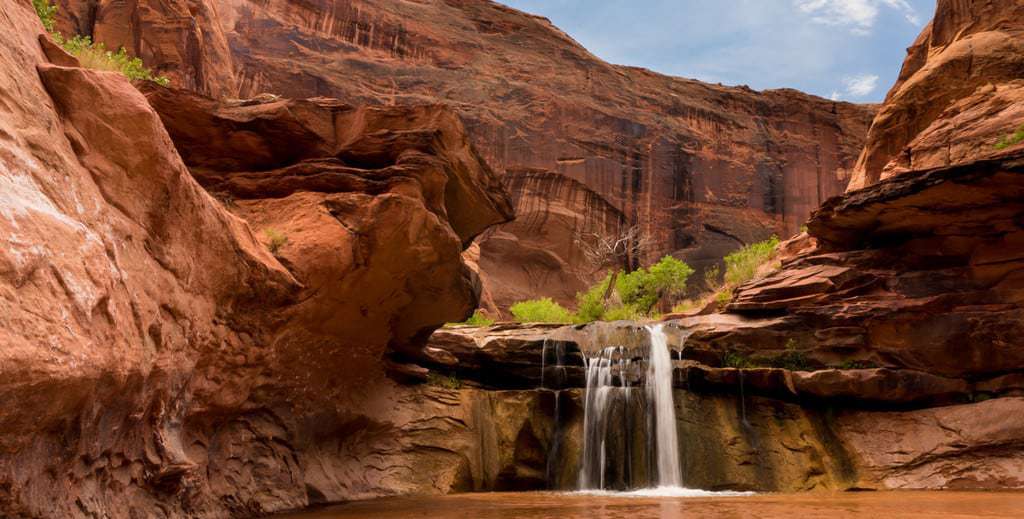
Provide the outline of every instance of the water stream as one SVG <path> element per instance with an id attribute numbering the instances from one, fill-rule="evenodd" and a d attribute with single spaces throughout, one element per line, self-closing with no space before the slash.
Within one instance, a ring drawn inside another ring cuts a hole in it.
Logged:
<path id="1" fill-rule="evenodd" d="M 650 347 L 646 382 L 648 396 L 653 403 L 653 408 L 655 427 L 655 441 L 656 463 L 658 477 L 656 481 L 658 486 L 679 487 L 681 483 L 680 461 L 672 383 L 673 367 L 666 334 L 664 332 L 662 323 L 647 327 L 650 335 Z"/>
<path id="2" fill-rule="evenodd" d="M 672 356 L 662 324 L 645 326 L 648 344 L 647 352 L 632 351 L 624 346 L 606 346 L 597 356 L 586 359 L 586 387 L 584 397 L 584 426 L 583 449 L 578 484 L 580 490 L 630 490 L 643 487 L 682 487 L 682 478 L 673 392 L 673 371 Z"/>

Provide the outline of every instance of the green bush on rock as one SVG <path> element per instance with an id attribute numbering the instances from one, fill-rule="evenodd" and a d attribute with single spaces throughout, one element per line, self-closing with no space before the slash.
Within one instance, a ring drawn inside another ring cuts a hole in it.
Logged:
<path id="1" fill-rule="evenodd" d="M 633 307 L 642 314 L 649 314 L 662 297 L 675 298 L 685 290 L 688 277 L 695 271 L 685 263 L 671 256 L 665 256 L 655 264 L 646 269 L 642 268 L 627 274 L 619 276 L 616 288 L 624 305 Z"/>
<path id="2" fill-rule="evenodd" d="M 571 312 L 549 298 L 541 298 L 519 302 L 511 306 L 509 310 L 517 321 L 527 323 L 531 322 L 536 323 L 570 323 L 575 321 Z"/>
<path id="3" fill-rule="evenodd" d="M 1012 134 L 1007 135 L 1002 138 L 995 144 L 995 148 L 999 150 L 1005 149 L 1020 143 L 1024 141 L 1024 125 L 1020 125 Z"/>
<path id="4" fill-rule="evenodd" d="M 724 259 L 726 266 L 726 270 L 724 278 L 726 285 L 734 287 L 753 279 L 761 266 L 771 260 L 780 242 L 777 236 L 773 236 L 767 240 L 745 246 L 739 250 L 728 255 Z"/>
<path id="5" fill-rule="evenodd" d="M 76 35 L 70 38 L 66 38 L 60 33 L 55 30 L 55 18 L 57 7 L 46 0 L 33 0 L 33 5 L 44 27 L 51 35 L 55 42 L 67 52 L 78 59 L 83 67 L 99 70 L 118 72 L 125 76 L 130 80 L 144 80 L 153 82 L 163 86 L 170 85 L 167 77 L 154 75 L 152 71 L 144 65 L 140 58 L 130 56 L 123 47 L 115 52 L 106 49 L 102 42 L 93 42 L 89 36 Z"/>
<path id="6" fill-rule="evenodd" d="M 577 310 L 574 321 L 581 323 L 586 323 L 600 320 L 604 317 L 609 305 L 606 299 L 612 279 L 613 275 L 610 271 L 604 278 L 604 279 L 587 290 L 576 294 L 577 304 Z"/>
<path id="7" fill-rule="evenodd" d="M 33 5 L 44 27 L 48 32 L 53 33 L 55 29 L 55 19 L 57 8 L 55 5 L 51 5 L 48 0 L 33 0 Z"/>
<path id="8" fill-rule="evenodd" d="M 478 308 L 469 318 L 462 322 L 452 323 L 447 323 L 445 327 L 458 326 L 473 326 L 484 327 L 493 325 L 495 321 L 484 314 Z"/>

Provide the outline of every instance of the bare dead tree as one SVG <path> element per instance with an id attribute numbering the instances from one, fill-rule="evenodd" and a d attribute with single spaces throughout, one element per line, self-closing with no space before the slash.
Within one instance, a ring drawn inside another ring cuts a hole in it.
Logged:
<path id="1" fill-rule="evenodd" d="M 650 238 L 642 235 L 639 225 L 634 225 L 627 228 L 620 228 L 619 232 L 609 235 L 593 232 L 586 232 L 578 231 L 574 233 L 574 244 L 579 249 L 590 264 L 594 265 L 594 272 L 612 268 L 612 277 L 602 299 L 607 300 L 610 296 L 620 270 L 629 267 L 630 260 L 641 255 L 651 244 Z"/>

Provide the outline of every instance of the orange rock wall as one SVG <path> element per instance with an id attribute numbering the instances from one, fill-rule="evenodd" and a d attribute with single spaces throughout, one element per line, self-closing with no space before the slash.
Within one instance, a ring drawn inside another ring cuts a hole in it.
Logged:
<path id="1" fill-rule="evenodd" d="M 483 0 L 376 1 L 348 0 L 191 0 L 120 2 L 93 0 L 60 0 L 62 30 L 90 34 L 112 46 L 123 45 L 172 78 L 173 84 L 217 97 L 251 97 L 265 92 L 295 98 L 329 95 L 352 103 L 395 104 L 449 102 L 466 122 L 471 139 L 491 166 L 504 173 L 521 220 L 482 238 L 480 263 L 485 287 L 501 310 L 521 298 L 549 295 L 564 302 L 601 275 L 564 238 L 582 232 L 616 233 L 623 226 L 639 225 L 651 244 L 640 263 L 653 262 L 663 254 L 675 254 L 701 269 L 744 244 L 776 234 L 791 236 L 819 203 L 845 189 L 874 108 L 826 100 L 791 90 L 756 92 L 744 87 L 723 87 L 602 62 L 545 19 Z M 522 171 L 548 172 L 560 178 L 549 193 L 538 194 L 535 182 L 521 182 Z"/>
<path id="2" fill-rule="evenodd" d="M 1024 123 L 1024 3 L 1019 0 L 939 0 L 934 20 L 923 31 L 909 49 L 898 80 L 889 92 L 871 126 L 865 147 L 857 163 L 849 189 L 859 189 L 886 178 L 909 171 L 963 163 L 997 153 L 996 144 Z"/>

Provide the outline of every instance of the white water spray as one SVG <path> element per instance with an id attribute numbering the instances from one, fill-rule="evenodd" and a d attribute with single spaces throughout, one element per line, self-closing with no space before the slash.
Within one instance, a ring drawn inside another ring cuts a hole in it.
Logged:
<path id="1" fill-rule="evenodd" d="M 616 346 L 605 347 L 597 357 L 587 359 L 586 390 L 584 397 L 584 431 L 582 461 L 579 479 L 580 489 L 604 489 L 625 483 L 627 488 L 633 477 L 631 446 L 635 435 L 647 446 L 649 474 L 645 479 L 658 488 L 681 487 L 682 479 L 673 394 L 673 365 L 667 337 L 661 324 L 646 326 L 649 349 L 643 353 Z M 634 364 L 629 355 L 645 356 L 646 369 L 641 372 L 633 370 L 642 365 Z M 617 436 L 619 450 L 610 460 L 608 440 Z M 645 393 L 634 393 L 629 381 L 638 379 L 645 386 Z M 609 462 L 613 464 L 617 479 L 608 481 Z M 645 420 L 641 417 L 646 415 L 647 428 L 637 426 Z M 631 418 L 635 412 L 641 416 L 639 420 Z"/>
<path id="2" fill-rule="evenodd" d="M 646 327 L 650 335 L 650 347 L 646 385 L 649 398 L 653 405 L 655 428 L 655 448 L 657 464 L 657 486 L 677 487 L 681 486 L 681 473 L 673 391 L 673 365 L 662 323 Z"/>

